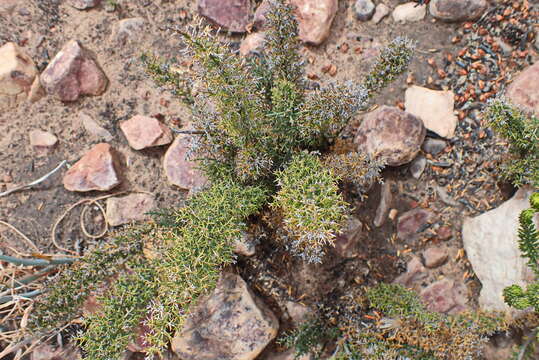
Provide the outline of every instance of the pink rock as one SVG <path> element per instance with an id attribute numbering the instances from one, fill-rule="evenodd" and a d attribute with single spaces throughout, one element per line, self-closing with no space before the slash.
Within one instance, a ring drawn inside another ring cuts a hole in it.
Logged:
<path id="1" fill-rule="evenodd" d="M 427 277 L 426 269 L 423 265 L 418 257 L 414 255 L 407 263 L 407 271 L 397 277 L 394 281 L 394 283 L 398 283 L 405 286 L 409 286 L 415 281 L 423 279 Z"/>
<path id="2" fill-rule="evenodd" d="M 266 15 L 271 9 L 272 3 L 271 5 L 271 0 L 263 0 L 257 8 L 254 14 L 254 19 L 253 23 L 256 29 L 260 30 L 265 28 L 267 17 L 266 19 Z"/>
<path id="3" fill-rule="evenodd" d="M 0 110 L 11 108 L 26 98 L 32 86 L 33 81 L 37 74 L 37 69 L 31 58 L 15 43 L 10 42 L 0 47 Z"/>
<path id="4" fill-rule="evenodd" d="M 432 0 L 429 5 L 429 9 L 432 16 L 438 19 L 449 22 L 464 21 L 472 21 L 476 20 L 484 14 L 488 7 L 488 3 L 487 0 Z"/>
<path id="5" fill-rule="evenodd" d="M 445 279 L 437 281 L 421 291 L 420 296 L 422 301 L 426 306 L 427 310 L 442 313 L 455 313 L 462 312 L 466 307 L 466 290 L 464 285 L 456 285 L 453 280 Z"/>
<path id="6" fill-rule="evenodd" d="M 183 189 L 189 190 L 202 187 L 207 181 L 207 180 L 199 169 L 197 169 L 197 164 L 195 161 L 187 159 L 187 154 L 190 148 L 190 137 L 186 135 L 179 135 L 169 147 L 164 157 L 164 167 L 167 178 L 170 183 Z"/>
<path id="7" fill-rule="evenodd" d="M 251 4 L 249 0 L 198 0 L 198 10 L 200 15 L 206 18 L 217 26 L 224 30 L 239 33 L 244 33 L 251 20 L 252 14 Z"/>
<path id="8" fill-rule="evenodd" d="M 363 121 L 358 129 L 355 141 L 358 145 L 358 150 L 369 154 L 374 157 L 384 158 L 389 166 L 400 166 L 413 160 L 419 151 L 426 134 L 426 130 L 421 120 L 413 115 L 403 111 L 395 107 L 390 107 L 384 105 L 366 115 Z"/>
<path id="9" fill-rule="evenodd" d="M 431 247 L 427 249 L 423 252 L 423 256 L 425 260 L 425 266 L 428 268 L 435 268 L 440 266 L 446 262 L 448 258 L 449 254 L 448 255 L 448 250 L 444 245 L 439 247 Z"/>
<path id="10" fill-rule="evenodd" d="M 130 146 L 136 150 L 140 150 L 148 147 L 159 146 L 169 144 L 174 139 L 170 129 L 155 118 L 137 115 L 126 121 L 125 121 L 120 124 L 120 128 L 124 133 L 128 141 Z"/>
<path id="11" fill-rule="evenodd" d="M 297 7 L 296 16 L 298 22 L 300 39 L 304 42 L 315 45 L 319 45 L 325 41 L 329 36 L 332 23 L 338 9 L 338 0 L 291 0 L 291 3 Z"/>
<path id="12" fill-rule="evenodd" d="M 56 136 L 48 132 L 35 129 L 29 133 L 30 141 L 31 146 L 39 153 L 45 153 L 52 149 L 56 144 L 58 140 Z"/>
<path id="13" fill-rule="evenodd" d="M 96 190 L 101 191 L 106 191 L 111 189 L 120 183 L 115 170 L 116 164 L 116 157 L 113 149 L 109 144 L 101 143 L 96 145 L 89 151 L 76 163 L 67 171 L 63 179 L 64 186 L 67 190 L 72 191 L 83 192 Z"/>
<path id="14" fill-rule="evenodd" d="M 119 20 L 113 27 L 111 37 L 112 41 L 122 45 L 126 43 L 137 39 L 139 34 L 144 28 L 145 22 L 144 18 L 140 17 L 130 18 Z"/>
<path id="15" fill-rule="evenodd" d="M 69 0 L 69 4 L 75 8 L 81 10 L 88 9 L 96 6 L 102 1 L 100 0 Z"/>
<path id="16" fill-rule="evenodd" d="M 364 234 L 362 230 L 362 223 L 358 219 L 354 217 L 350 217 L 346 226 L 346 227 L 342 233 L 337 235 L 335 241 L 335 251 L 341 256 L 347 258 L 352 258 L 356 256 L 358 251 L 357 246 L 360 240 L 363 238 Z"/>
<path id="17" fill-rule="evenodd" d="M 146 214 L 156 207 L 155 199 L 151 194 L 143 193 L 134 193 L 123 197 L 112 197 L 107 199 L 106 204 L 106 209 L 107 219 L 110 226 L 116 226 L 137 221 L 143 221 L 149 219 L 149 215 Z"/>
<path id="18" fill-rule="evenodd" d="M 77 40 L 70 40 L 55 57 L 47 67 L 40 77 L 41 83 L 49 95 L 53 95 L 62 101 L 75 101 L 82 95 L 99 95 L 103 93 L 107 87 L 108 81 L 107 77 L 87 50 L 80 45 Z"/>
<path id="19" fill-rule="evenodd" d="M 36 76 L 31 86 L 30 90 L 28 94 L 28 100 L 32 103 L 34 103 L 38 101 L 46 95 L 45 91 L 42 86 L 38 76 Z"/>
<path id="20" fill-rule="evenodd" d="M 433 219 L 434 215 L 433 213 L 427 210 L 421 208 L 417 208 L 408 211 L 401 215 L 398 220 L 397 227 L 397 235 L 399 239 L 404 240 L 412 240 L 416 238 L 418 233 L 422 227 L 429 223 Z"/>
<path id="21" fill-rule="evenodd" d="M 520 105 L 530 111 L 534 112 L 536 116 L 539 116 L 539 62 L 536 62 L 535 64 L 527 68 L 519 74 L 509 86 L 506 95 L 509 101 L 516 105 Z"/>

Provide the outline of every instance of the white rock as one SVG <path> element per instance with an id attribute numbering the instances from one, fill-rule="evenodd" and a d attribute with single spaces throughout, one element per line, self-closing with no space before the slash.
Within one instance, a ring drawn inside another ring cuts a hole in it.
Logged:
<path id="1" fill-rule="evenodd" d="M 427 6 L 425 5 L 418 5 L 418 3 L 413 2 L 409 2 L 398 6 L 393 10 L 392 16 L 395 22 L 410 22 L 419 21 L 425 18 Z"/>
<path id="2" fill-rule="evenodd" d="M 452 91 L 437 91 L 414 85 L 408 88 L 405 93 L 405 105 L 406 111 L 414 115 L 422 120 L 426 128 L 445 138 L 449 138 L 453 137 L 458 120 L 457 116 L 454 113 L 454 95 Z"/>
<path id="3" fill-rule="evenodd" d="M 79 117 L 81 123 L 85 130 L 91 135 L 98 139 L 107 141 L 111 141 L 113 138 L 112 134 L 107 130 L 101 126 L 88 114 L 84 112 L 80 112 Z"/>
<path id="4" fill-rule="evenodd" d="M 11 108 L 25 99 L 30 91 L 32 84 L 37 73 L 37 69 L 31 58 L 15 43 L 10 42 L 0 47 L 0 110 Z"/>
<path id="5" fill-rule="evenodd" d="M 482 309 L 487 310 L 516 312 L 505 304 L 502 293 L 505 287 L 515 284 L 523 286 L 534 279 L 533 274 L 526 264 L 527 260 L 522 257 L 518 245 L 518 218 L 521 211 L 529 207 L 529 198 L 533 191 L 529 188 L 521 188 L 512 198 L 497 208 L 473 218 L 465 218 L 463 225 L 462 234 L 464 248 L 475 272 L 482 284 L 479 302 Z M 539 217 L 536 217 L 536 224 L 539 223 Z"/>
<path id="6" fill-rule="evenodd" d="M 379 3 L 375 8 L 375 12 L 371 20 L 373 23 L 377 24 L 391 12 L 389 7 L 383 3 Z"/>
<path id="7" fill-rule="evenodd" d="M 144 29 L 145 20 L 139 16 L 135 18 L 130 18 L 119 20 L 113 27 L 111 35 L 111 40 L 119 44 L 124 44 L 130 41 L 137 40 L 139 33 Z"/>

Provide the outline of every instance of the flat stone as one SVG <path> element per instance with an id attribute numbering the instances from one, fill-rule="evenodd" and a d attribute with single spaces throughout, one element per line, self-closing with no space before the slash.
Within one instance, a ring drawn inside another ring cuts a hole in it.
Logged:
<path id="1" fill-rule="evenodd" d="M 116 156 L 113 148 L 109 144 L 101 143 L 96 145 L 89 151 L 76 163 L 68 170 L 64 176 L 63 181 L 64 186 L 68 191 L 84 192 L 96 190 L 101 191 L 107 191 L 117 186 L 120 182 L 116 173 Z"/>
<path id="2" fill-rule="evenodd" d="M 120 127 L 127 139 L 130 146 L 137 151 L 145 148 L 165 145 L 171 143 L 173 139 L 172 131 L 165 125 L 155 118 L 145 116 L 137 115 L 128 120 L 120 123 Z"/>
<path id="3" fill-rule="evenodd" d="M 411 259 L 407 263 L 407 268 L 406 272 L 398 276 L 394 281 L 394 282 L 402 285 L 408 287 L 415 282 L 426 278 L 428 274 L 427 275 L 426 269 L 421 262 L 420 258 L 414 254 Z"/>
<path id="4" fill-rule="evenodd" d="M 371 19 L 372 18 L 375 11 L 375 7 L 374 3 L 370 0 L 357 0 L 354 4 L 354 9 L 356 17 L 359 21 L 367 21 Z"/>
<path id="5" fill-rule="evenodd" d="M 505 287 L 515 284 L 524 287 L 535 279 L 527 264 L 527 260 L 523 257 L 518 245 L 518 229 L 519 225 L 518 218 L 522 210 L 529 208 L 529 197 L 533 192 L 532 188 L 525 187 L 518 190 L 513 197 L 497 208 L 486 212 L 476 217 L 464 219 L 462 230 L 463 245 L 469 260 L 482 286 L 479 298 L 479 305 L 483 310 L 504 311 L 514 314 L 518 312 L 505 304 L 502 293 Z M 535 217 L 535 223 L 539 225 L 539 216 Z"/>
<path id="6" fill-rule="evenodd" d="M 374 158 L 383 158 L 389 166 L 400 166 L 413 160 L 418 153 L 426 135 L 426 130 L 421 120 L 412 114 L 403 111 L 395 107 L 390 107 L 384 105 L 366 115 L 357 132 L 355 143 L 358 144 L 358 151 L 365 152 Z"/>
<path id="7" fill-rule="evenodd" d="M 80 10 L 83 10 L 95 7 L 96 6 L 102 1 L 100 0 L 69 0 L 68 3 L 73 7 Z"/>
<path id="8" fill-rule="evenodd" d="M 332 23 L 338 9 L 338 0 L 291 0 L 292 4 L 297 7 L 296 16 L 299 27 L 299 36 L 302 41 L 309 44 L 319 45 L 327 39 L 330 33 Z"/>
<path id="9" fill-rule="evenodd" d="M 427 249 L 423 252 L 423 257 L 425 261 L 425 266 L 428 268 L 435 268 L 440 266 L 444 264 L 447 260 L 449 255 L 447 247 L 443 246 L 435 246 Z"/>
<path id="10" fill-rule="evenodd" d="M 40 76 L 41 83 L 48 95 L 52 95 L 62 101 L 76 101 L 81 95 L 90 95 L 94 96 L 101 95 L 106 89 L 108 83 L 108 79 L 88 50 L 84 48 L 75 40 L 70 40 L 54 58 Z"/>
<path id="11" fill-rule="evenodd" d="M 468 21 L 472 21 L 476 20 L 484 14 L 488 6 L 487 0 L 432 0 L 429 5 L 429 9 L 432 16 L 440 20 L 448 22 Z"/>
<path id="12" fill-rule="evenodd" d="M 84 112 L 80 112 L 79 117 L 81 124 L 88 133 L 98 139 L 101 139 L 106 141 L 110 141 L 114 138 L 111 133 L 100 125 L 88 114 Z"/>
<path id="13" fill-rule="evenodd" d="M 422 227 L 423 227 L 432 221 L 435 215 L 430 211 L 420 208 L 416 208 L 406 212 L 399 216 L 397 224 L 397 235 L 399 239 L 404 240 L 412 240 L 416 239 Z"/>
<path id="14" fill-rule="evenodd" d="M 106 213 L 108 222 L 110 226 L 117 226 L 128 223 L 148 220 L 150 217 L 147 213 L 156 208 L 156 203 L 153 195 L 145 193 L 135 193 L 120 197 L 112 197 L 107 199 L 106 204 Z"/>
<path id="15" fill-rule="evenodd" d="M 529 111 L 534 112 L 536 116 L 539 116 L 539 62 L 536 62 L 535 64 L 526 68 L 518 75 L 514 79 L 508 87 L 506 93 L 507 99 L 512 103 L 523 107 Z"/>
<path id="16" fill-rule="evenodd" d="M 443 139 L 426 138 L 422 146 L 422 150 L 429 154 L 435 156 L 442 152 L 445 148 L 446 148 L 447 144 Z"/>
<path id="17" fill-rule="evenodd" d="M 266 34 L 263 32 L 258 32 L 256 33 L 252 33 L 246 36 L 242 41 L 240 45 L 240 54 L 243 56 L 247 56 L 251 54 L 256 54 L 261 52 L 264 46 L 266 39 Z"/>
<path id="18" fill-rule="evenodd" d="M 393 11 L 392 16 L 395 22 L 414 22 L 419 21 L 424 19 L 426 15 L 427 5 L 419 5 L 415 2 L 410 2 L 396 6 Z"/>
<path id="19" fill-rule="evenodd" d="M 341 256 L 345 258 L 352 258 L 356 256 L 358 251 L 357 246 L 363 237 L 362 224 L 357 218 L 351 216 L 348 220 L 345 228 L 342 233 L 341 233 L 336 236 L 334 250 Z"/>
<path id="20" fill-rule="evenodd" d="M 276 337 L 279 325 L 278 320 L 268 307 L 255 295 L 251 291 L 243 279 L 236 274 L 224 273 L 220 279 L 214 291 L 207 297 L 199 301 L 198 305 L 191 312 L 182 329 L 178 331 L 172 341 L 171 347 L 178 357 L 184 360 L 254 360 L 270 342 Z"/>
<path id="21" fill-rule="evenodd" d="M 16 44 L 11 41 L 0 47 L 0 110 L 6 110 L 14 107 L 19 103 L 26 99 L 30 91 L 35 78 L 38 73 L 35 65 L 32 59 Z"/>
<path id="22" fill-rule="evenodd" d="M 452 230 L 449 226 L 445 226 L 445 225 L 439 227 L 436 232 L 436 235 L 439 240 L 447 240 L 451 238 L 453 234 Z"/>
<path id="23" fill-rule="evenodd" d="M 207 18 L 207 19 L 218 27 L 226 31 L 237 33 L 244 33 L 252 18 L 252 12 L 250 0 L 198 0 L 198 11 L 200 15 Z"/>
<path id="24" fill-rule="evenodd" d="M 382 3 L 380 3 L 375 7 L 375 12 L 371 20 L 373 23 L 378 24 L 384 18 L 390 14 L 391 12 L 390 8 L 386 5 Z"/>
<path id="25" fill-rule="evenodd" d="M 36 75 L 32 84 L 30 90 L 28 94 L 28 100 L 32 103 L 34 103 L 38 101 L 46 95 L 44 88 L 41 85 L 41 83 L 38 75 Z"/>
<path id="26" fill-rule="evenodd" d="M 31 145 L 37 153 L 43 154 L 48 152 L 55 146 L 58 141 L 57 137 L 50 133 L 42 130 L 35 129 L 35 130 L 30 131 L 29 136 Z"/>
<path id="27" fill-rule="evenodd" d="M 466 309 L 466 289 L 464 285 L 455 283 L 453 280 L 447 279 L 443 279 L 433 283 L 421 291 L 420 295 L 422 302 L 426 305 L 426 309 L 430 311 L 447 314 L 447 313 L 454 314 L 462 312 Z"/>
<path id="28" fill-rule="evenodd" d="M 409 170 L 413 178 L 418 179 L 420 178 L 426 168 L 427 162 L 426 157 L 421 154 L 419 154 L 412 162 L 410 165 Z"/>
<path id="29" fill-rule="evenodd" d="M 458 118 L 454 113 L 454 95 L 452 91 L 437 91 L 414 85 L 408 88 L 405 93 L 405 105 L 406 111 L 416 116 L 422 120 L 426 128 L 445 138 L 450 138 L 454 136 L 455 129 L 458 122 Z"/>
<path id="30" fill-rule="evenodd" d="M 120 20 L 114 24 L 111 35 L 111 41 L 112 41 L 118 44 L 125 44 L 137 40 L 140 32 L 144 30 L 145 20 L 139 16 L 134 18 L 129 18 Z"/>
<path id="31" fill-rule="evenodd" d="M 378 206 L 376 211 L 375 216 L 373 223 L 375 227 L 379 227 L 383 225 L 388 217 L 389 211 L 392 205 L 393 197 L 391 191 L 391 181 L 385 181 L 382 185 L 381 189 L 380 202 Z"/>
<path id="32" fill-rule="evenodd" d="M 186 135 L 178 135 L 168 149 L 164 157 L 163 165 L 168 180 L 170 184 L 174 185 L 186 190 L 197 189 L 202 187 L 207 183 L 207 179 L 197 167 L 197 162 L 186 158 L 190 148 L 190 136 Z"/>

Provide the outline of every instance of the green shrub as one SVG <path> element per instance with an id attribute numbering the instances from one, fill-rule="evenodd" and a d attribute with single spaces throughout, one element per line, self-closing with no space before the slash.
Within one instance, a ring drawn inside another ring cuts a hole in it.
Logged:
<path id="1" fill-rule="evenodd" d="M 486 118 L 492 128 L 496 131 L 509 142 L 509 157 L 502 166 L 502 175 L 509 180 L 516 186 L 529 184 L 539 188 L 539 119 L 533 115 L 529 115 L 524 111 L 507 103 L 503 98 L 490 101 L 485 111 Z"/>
<path id="2" fill-rule="evenodd" d="M 316 154 L 304 152 L 295 155 L 290 163 L 284 170 L 277 172 L 277 182 L 279 189 L 274 199 L 273 207 L 282 211 L 284 226 L 289 238 L 287 242 L 291 252 L 309 262 L 321 262 L 326 247 L 333 244 L 336 235 L 342 228 L 346 220 L 348 211 L 347 204 L 339 193 L 338 182 L 339 178 L 324 166 Z"/>
<path id="3" fill-rule="evenodd" d="M 315 317 L 311 317 L 303 322 L 295 329 L 284 334 L 277 342 L 281 345 L 294 350 L 295 359 L 305 355 L 309 355 L 316 360 L 320 358 L 324 349 L 325 344 L 336 338 L 339 334 L 338 329 L 328 327 L 319 319 Z"/>

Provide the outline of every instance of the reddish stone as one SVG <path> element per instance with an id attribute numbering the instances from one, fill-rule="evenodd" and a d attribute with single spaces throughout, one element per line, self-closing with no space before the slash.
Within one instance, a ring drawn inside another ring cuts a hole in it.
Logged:
<path id="1" fill-rule="evenodd" d="M 426 134 L 426 130 L 421 120 L 414 116 L 395 107 L 383 106 L 366 115 L 358 130 L 355 141 L 358 145 L 358 150 L 370 154 L 371 156 L 381 158 L 385 160 L 389 166 L 400 166 L 413 160 L 419 151 Z"/>
<path id="2" fill-rule="evenodd" d="M 423 252 L 423 256 L 425 260 L 425 266 L 428 268 L 435 268 L 440 266 L 447 261 L 448 257 L 448 249 L 445 247 L 432 247 L 427 249 Z"/>
<path id="3" fill-rule="evenodd" d="M 75 101 L 82 95 L 99 95 L 103 93 L 107 87 L 108 81 L 104 73 L 88 51 L 80 45 L 78 41 L 70 40 L 55 57 L 47 67 L 40 77 L 41 83 L 48 94 L 53 95 L 62 101 Z"/>
<path id="4" fill-rule="evenodd" d="M 308 43 L 315 45 L 319 45 L 327 39 L 330 33 L 332 23 L 338 9 L 338 0 L 291 0 L 292 4 L 297 7 L 296 16 L 298 22 L 299 32 L 299 36 L 302 41 Z"/>
<path id="5" fill-rule="evenodd" d="M 15 43 L 10 42 L 0 47 L 0 110 L 11 108 L 26 98 L 31 89 L 33 81 L 37 74 L 37 69 L 31 58 Z"/>
<path id="6" fill-rule="evenodd" d="M 508 100 L 516 105 L 522 106 L 528 110 L 535 112 L 535 116 L 539 116 L 539 62 L 536 62 L 535 64 L 527 68 L 514 78 L 514 81 L 508 86 L 506 94 Z"/>
<path id="7" fill-rule="evenodd" d="M 419 230 L 433 219 L 434 215 L 433 213 L 427 210 L 421 208 L 417 208 L 408 211 L 401 215 L 398 220 L 397 227 L 397 235 L 399 239 L 404 240 L 412 240 L 416 238 Z"/>
<path id="8" fill-rule="evenodd" d="M 350 217 L 346 227 L 342 233 L 337 235 L 335 241 L 335 251 L 341 256 L 347 258 L 351 258 L 356 256 L 358 251 L 357 246 L 363 234 L 362 229 L 362 223 L 356 218 Z"/>
<path id="9" fill-rule="evenodd" d="M 170 183 L 183 189 L 189 190 L 202 187 L 207 181 L 202 172 L 197 167 L 197 163 L 194 161 L 187 158 L 190 147 L 190 137 L 187 135 L 179 135 L 169 147 L 164 157 L 163 165 L 167 178 Z"/>
<path id="10" fill-rule="evenodd" d="M 449 22 L 466 21 L 472 21 L 477 20 L 480 16 L 484 14 L 488 6 L 487 0 L 431 0 L 429 9 L 432 16 L 438 19 Z"/>
<path id="11" fill-rule="evenodd" d="M 436 232 L 437 238 L 440 240 L 447 240 L 451 238 L 452 236 L 452 229 L 448 226 L 440 226 Z"/>
<path id="12" fill-rule="evenodd" d="M 453 280 L 446 279 L 442 279 L 430 285 L 421 291 L 420 296 L 422 301 L 426 306 L 427 310 L 442 313 L 455 313 L 462 312 L 466 308 L 465 304 L 466 300 L 466 288 L 462 285 L 456 285 Z"/>
<path id="13" fill-rule="evenodd" d="M 140 150 L 148 147 L 159 146 L 169 144 L 174 139 L 171 130 L 165 125 L 155 118 L 137 115 L 128 120 L 123 122 L 119 125 L 126 137 L 130 146 L 136 150 Z"/>
<path id="14" fill-rule="evenodd" d="M 266 15 L 271 9 L 271 0 L 263 0 L 257 8 L 254 14 L 254 20 L 253 22 L 255 27 L 259 30 L 264 28 L 266 24 Z"/>
<path id="15" fill-rule="evenodd" d="M 64 176 L 63 181 L 64 186 L 67 190 L 72 191 L 83 192 L 96 190 L 101 191 L 107 191 L 118 185 L 120 181 L 117 176 L 115 168 L 115 164 L 116 160 L 114 151 L 110 145 L 105 143 L 101 143 L 96 145 L 89 151 L 76 163 L 68 170 Z"/>
<path id="16" fill-rule="evenodd" d="M 39 153 L 46 153 L 52 149 L 56 144 L 58 140 L 56 136 L 48 132 L 39 130 L 35 129 L 37 130 L 32 130 L 29 134 L 31 146 Z"/>
<path id="17" fill-rule="evenodd" d="M 394 283 L 398 283 L 405 286 L 409 286 L 415 281 L 423 279 L 427 277 L 426 269 L 423 265 L 418 257 L 414 255 L 407 263 L 407 268 L 406 272 L 398 276 L 394 281 Z"/>
<path id="18" fill-rule="evenodd" d="M 244 33 L 252 18 L 252 12 L 251 5 L 249 0 L 198 0 L 198 10 L 201 16 L 203 16 L 216 25 L 224 30 L 239 33 Z"/>
<path id="19" fill-rule="evenodd" d="M 156 204 L 153 195 L 145 193 L 135 193 L 122 197 L 116 197 L 108 198 L 106 204 L 106 209 L 107 219 L 110 226 L 116 226 L 129 223 L 136 221 L 143 221 L 148 219 L 149 217 L 147 213 L 155 208 Z"/>

